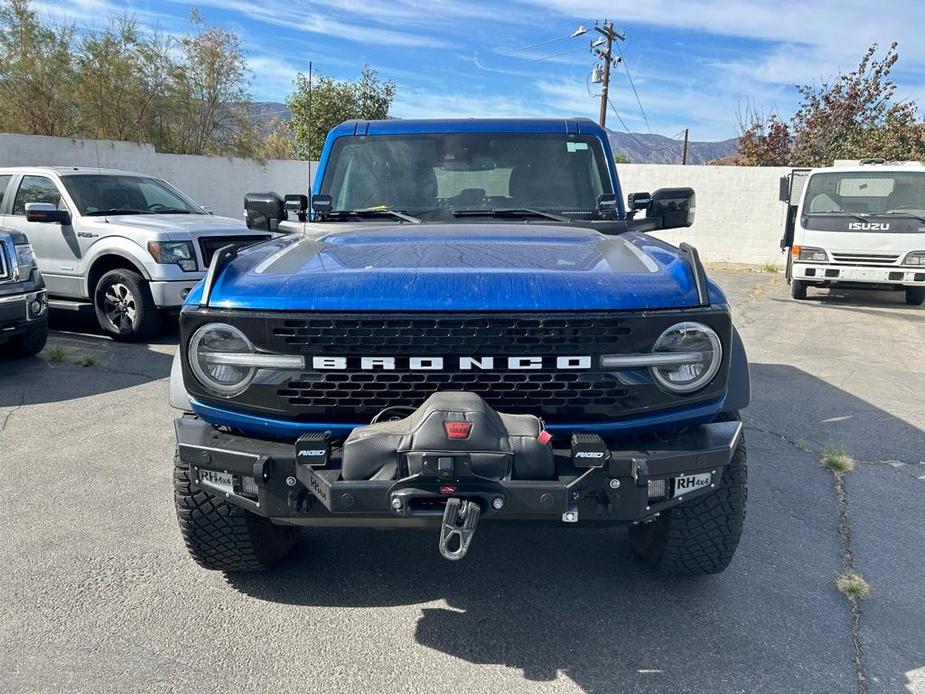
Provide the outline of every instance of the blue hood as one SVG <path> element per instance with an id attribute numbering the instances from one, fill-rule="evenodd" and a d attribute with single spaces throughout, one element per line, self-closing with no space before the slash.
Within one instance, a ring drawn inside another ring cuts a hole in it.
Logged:
<path id="1" fill-rule="evenodd" d="M 693 307 L 699 303 L 691 271 L 672 246 L 645 235 L 605 236 L 591 229 L 537 224 L 435 224 L 409 225 L 364 223 L 348 225 L 312 225 L 308 228 L 326 226 L 324 236 L 294 235 L 273 240 L 246 250 L 222 272 L 213 289 L 210 306 L 256 310 L 317 311 L 431 311 L 634 310 Z M 199 303 L 201 284 L 188 296 L 187 303 Z M 711 300 L 724 303 L 721 292 L 711 284 Z"/>

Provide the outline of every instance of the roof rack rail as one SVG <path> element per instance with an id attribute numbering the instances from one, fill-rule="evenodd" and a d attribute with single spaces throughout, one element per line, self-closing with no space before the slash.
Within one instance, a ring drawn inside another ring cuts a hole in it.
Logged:
<path id="1" fill-rule="evenodd" d="M 204 281 L 203 289 L 200 301 L 200 307 L 208 307 L 214 285 L 218 276 L 224 267 L 237 257 L 237 249 L 235 245 L 231 244 L 222 247 L 214 253 Z"/>
<path id="2" fill-rule="evenodd" d="M 710 306 L 709 290 L 706 280 L 706 273 L 699 256 L 699 253 L 695 247 L 683 241 L 679 246 L 679 250 L 680 254 L 685 260 L 691 269 L 698 296 L 699 305 L 703 307 Z"/>

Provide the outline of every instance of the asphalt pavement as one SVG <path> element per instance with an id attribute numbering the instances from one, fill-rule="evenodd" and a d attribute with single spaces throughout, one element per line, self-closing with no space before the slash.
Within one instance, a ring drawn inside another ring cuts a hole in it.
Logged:
<path id="1" fill-rule="evenodd" d="M 905 306 L 898 293 L 816 292 L 808 302 L 792 302 L 781 276 L 749 272 L 715 272 L 728 293 L 752 363 L 753 404 L 745 413 L 749 459 L 749 501 L 745 535 L 731 567 L 719 576 L 688 580 L 653 577 L 633 558 L 623 531 L 568 528 L 541 530 L 484 528 L 464 561 L 454 565 L 438 557 L 435 531 L 306 530 L 292 560 L 273 574 L 235 576 L 201 570 L 189 559 L 179 536 L 172 502 L 173 413 L 167 405 L 167 378 L 176 341 L 175 330 L 148 344 L 117 344 L 95 332 L 91 320 L 55 315 L 49 348 L 35 359 L 0 363 L 0 655 L 0 692 L 588 692 L 855 692 L 859 686 L 873 692 L 925 692 L 925 515 L 925 309 Z M 860 601 L 860 627 L 853 627 L 849 600 L 835 589 L 835 576 L 846 567 L 833 476 L 818 463 L 823 449 L 842 445 L 859 463 L 845 478 L 848 534 L 853 565 L 871 584 L 870 598 Z"/>

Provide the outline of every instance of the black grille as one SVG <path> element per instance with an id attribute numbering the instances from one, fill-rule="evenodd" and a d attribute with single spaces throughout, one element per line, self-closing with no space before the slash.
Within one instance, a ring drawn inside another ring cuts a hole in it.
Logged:
<path id="1" fill-rule="evenodd" d="M 205 266 L 209 266 L 214 253 L 221 248 L 229 245 L 233 245 L 237 248 L 241 248 L 271 238 L 267 235 L 255 235 L 253 236 L 223 236 L 200 237 L 199 242 L 201 252 Z"/>
<path id="2" fill-rule="evenodd" d="M 614 349 L 632 333 L 629 323 L 622 318 L 574 315 L 566 317 L 550 315 L 546 316 L 419 317 L 345 318 L 320 317 L 302 320 L 286 320 L 272 329 L 272 337 L 284 343 L 288 348 L 277 345 L 280 351 L 293 352 L 292 346 L 299 346 L 301 352 L 315 354 L 420 355 L 521 355 L 525 354 L 566 355 L 599 351 L 603 347 Z"/>
<path id="3" fill-rule="evenodd" d="M 203 309 L 185 312 L 180 319 L 184 345 L 199 325 L 216 320 L 237 325 L 261 352 L 305 355 L 305 372 L 269 372 L 257 377 L 246 391 L 231 401 L 219 400 L 203 389 L 184 362 L 184 373 L 191 395 L 201 400 L 261 414 L 315 422 L 363 422 L 389 406 L 417 407 L 436 390 L 464 390 L 478 393 L 500 412 L 539 414 L 551 422 L 581 422 L 604 421 L 718 398 L 725 385 L 726 367 L 708 388 L 691 395 L 672 394 L 659 387 L 645 370 L 612 372 L 600 367 L 600 355 L 649 352 L 661 332 L 678 321 L 696 319 L 715 328 L 727 346 L 731 328 L 725 306 L 706 309 L 641 312 L 522 312 L 506 314 L 482 313 L 293 313 Z M 314 357 L 346 357 L 346 369 L 314 369 Z M 556 357 L 590 357 L 591 369 L 556 367 Z M 362 357 L 395 357 L 394 368 L 362 368 Z M 412 357 L 440 357 L 440 369 L 410 368 Z M 540 357 L 540 369 L 510 366 L 509 357 Z M 493 365 L 461 368 L 459 357 L 494 358 Z"/>
<path id="4" fill-rule="evenodd" d="M 501 411 L 514 413 L 523 412 L 549 416 L 582 417 L 591 414 L 604 416 L 613 413 L 615 405 L 631 396 L 629 390 L 609 374 L 545 372 L 519 373 L 454 373 L 379 372 L 375 373 L 326 373 L 291 381 L 276 391 L 277 395 L 286 399 L 295 410 L 307 413 L 323 413 L 333 409 L 353 412 L 369 417 L 395 403 L 413 406 L 421 403 L 431 394 L 440 390 L 465 390 L 479 394 L 493 407 Z"/>

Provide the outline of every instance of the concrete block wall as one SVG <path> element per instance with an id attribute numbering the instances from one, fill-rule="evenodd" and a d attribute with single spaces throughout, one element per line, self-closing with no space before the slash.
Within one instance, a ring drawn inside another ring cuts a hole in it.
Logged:
<path id="1" fill-rule="evenodd" d="M 676 245 L 684 241 L 696 246 L 705 261 L 757 264 L 774 263 L 784 265 L 786 258 L 779 250 L 779 241 L 782 235 L 785 207 L 778 199 L 780 177 L 787 174 L 791 169 L 780 167 L 686 166 L 677 165 L 626 164 L 617 166 L 624 195 L 631 192 L 650 192 L 663 187 L 690 187 L 695 190 L 697 207 L 694 225 L 690 228 L 657 232 L 655 236 Z"/>
<path id="2" fill-rule="evenodd" d="M 156 176 L 168 181 L 199 203 L 213 209 L 215 214 L 241 219 L 243 214 L 243 197 L 245 193 L 274 191 L 280 194 L 307 192 L 309 187 L 307 162 L 292 160 L 270 160 L 263 162 L 247 159 L 158 153 L 152 145 L 141 143 L 0 134 L 0 166 L 83 166 L 120 169 Z"/>
<path id="3" fill-rule="evenodd" d="M 782 230 L 784 207 L 777 199 L 779 178 L 789 169 L 773 168 L 625 164 L 618 167 L 623 193 L 654 190 L 660 187 L 690 186 L 697 192 L 696 223 L 688 229 L 659 232 L 657 236 L 673 244 L 687 241 L 698 247 L 705 261 L 759 264 L 785 262 L 778 245 Z M 212 207 L 217 215 L 241 218 L 244 193 L 254 191 L 274 191 L 280 194 L 308 191 L 308 162 L 270 160 L 262 163 L 254 160 L 157 153 L 153 146 L 139 143 L 0 134 L 0 166 L 53 165 L 95 166 L 130 170 L 157 176 L 169 181 L 201 204 Z"/>

